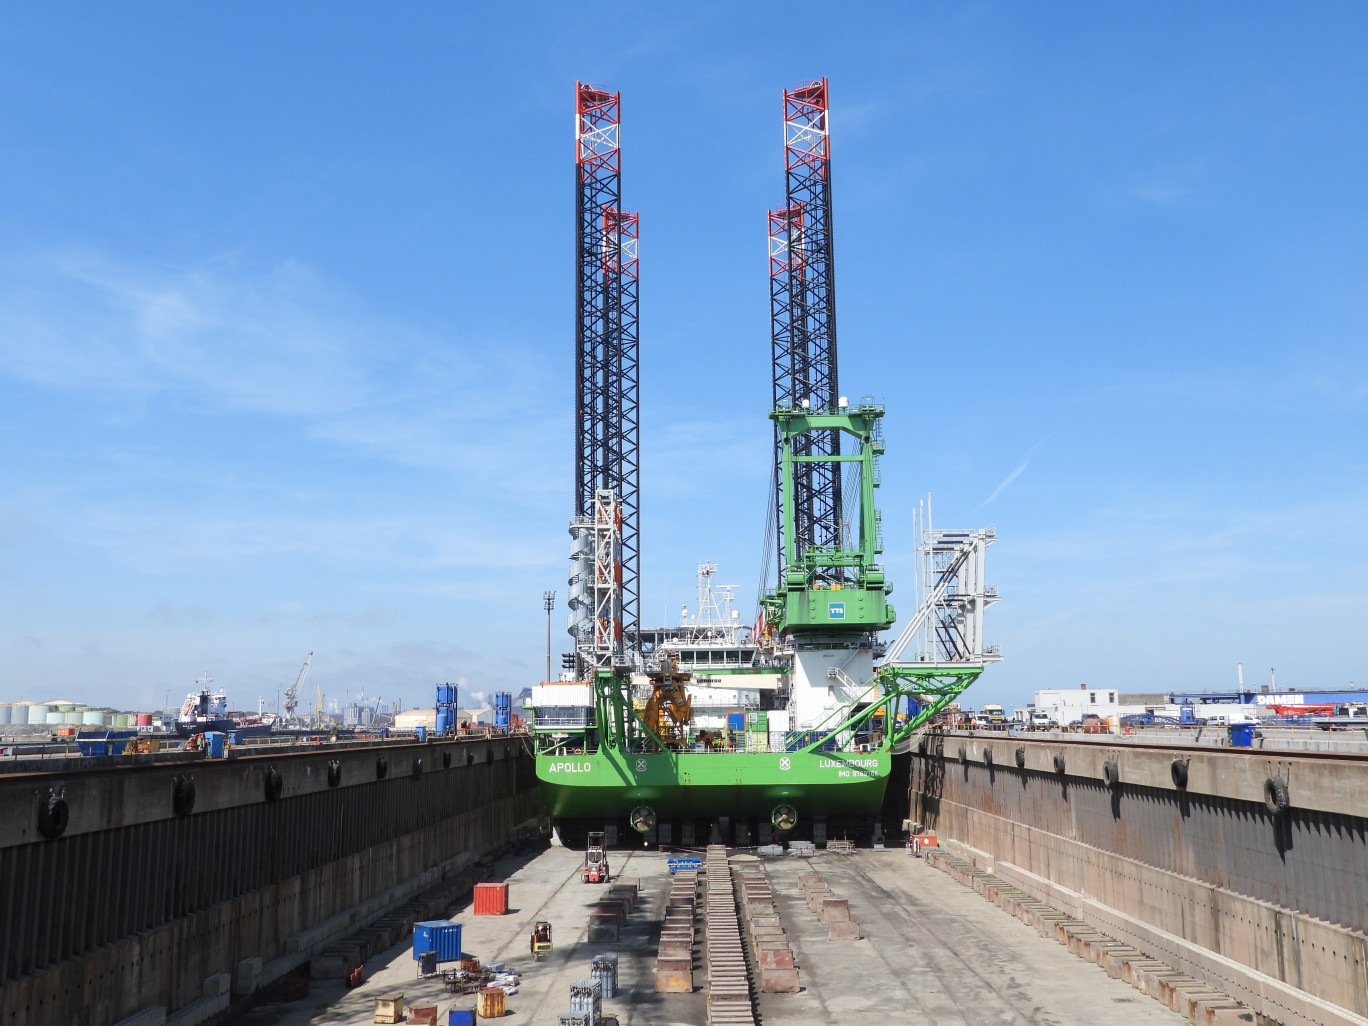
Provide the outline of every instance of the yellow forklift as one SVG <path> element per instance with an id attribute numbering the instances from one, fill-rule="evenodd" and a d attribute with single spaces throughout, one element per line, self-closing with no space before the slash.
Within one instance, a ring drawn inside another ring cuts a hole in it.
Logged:
<path id="1" fill-rule="evenodd" d="M 539 960 L 552 949 L 552 928 L 549 921 L 536 921 L 530 936 L 530 950 L 535 959 Z"/>

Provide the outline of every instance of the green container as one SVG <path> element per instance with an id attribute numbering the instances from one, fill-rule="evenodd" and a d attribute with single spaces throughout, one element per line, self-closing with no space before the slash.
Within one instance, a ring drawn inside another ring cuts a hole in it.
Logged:
<path id="1" fill-rule="evenodd" d="M 746 721 L 747 729 L 751 731 L 762 732 L 768 732 L 768 722 L 767 711 L 754 710 L 746 712 Z"/>

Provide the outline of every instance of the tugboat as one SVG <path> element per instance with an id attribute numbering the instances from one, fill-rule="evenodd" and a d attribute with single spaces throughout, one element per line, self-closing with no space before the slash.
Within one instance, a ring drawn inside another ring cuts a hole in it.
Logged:
<path id="1" fill-rule="evenodd" d="M 239 722 L 230 718 L 227 711 L 226 692 L 222 689 L 211 691 L 213 679 L 206 674 L 195 682 L 197 690 L 188 693 L 175 723 L 176 734 L 184 738 L 209 731 L 226 732 L 236 732 L 240 735 L 258 735 L 270 733 L 274 726 L 274 716 L 267 714 Z"/>

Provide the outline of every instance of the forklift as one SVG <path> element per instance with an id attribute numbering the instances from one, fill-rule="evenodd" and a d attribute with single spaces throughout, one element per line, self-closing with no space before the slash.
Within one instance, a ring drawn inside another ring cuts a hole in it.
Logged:
<path id="1" fill-rule="evenodd" d="M 547 952 L 552 951 L 552 927 L 550 922 L 544 921 L 536 921 L 530 936 L 530 949 L 535 960 L 541 960 Z"/>
<path id="2" fill-rule="evenodd" d="M 610 878 L 610 870 L 604 842 L 605 833 L 590 831 L 588 835 L 587 847 L 581 873 L 582 883 L 607 883 Z"/>

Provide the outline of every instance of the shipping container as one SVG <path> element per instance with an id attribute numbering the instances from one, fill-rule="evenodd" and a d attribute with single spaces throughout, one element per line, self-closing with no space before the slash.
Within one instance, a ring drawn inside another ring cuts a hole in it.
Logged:
<path id="1" fill-rule="evenodd" d="M 418 922 L 414 926 L 412 957 L 416 960 L 426 951 L 436 952 L 438 962 L 457 961 L 461 956 L 461 924 L 445 920 Z"/>
<path id="2" fill-rule="evenodd" d="M 502 915 L 508 912 L 508 883 L 479 883 L 474 886 L 473 893 L 473 910 L 475 915 Z"/>

